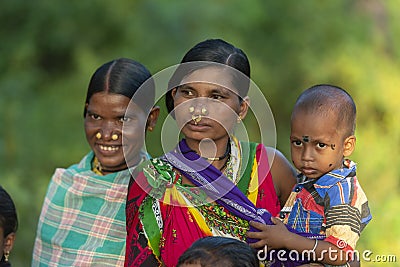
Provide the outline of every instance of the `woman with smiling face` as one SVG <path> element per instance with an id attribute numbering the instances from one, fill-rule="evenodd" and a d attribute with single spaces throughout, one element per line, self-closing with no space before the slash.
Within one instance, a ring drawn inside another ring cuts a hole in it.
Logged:
<path id="1" fill-rule="evenodd" d="M 144 163 L 137 168 L 128 189 L 127 212 L 127 227 L 128 233 L 125 266 L 176 266 L 180 255 L 195 241 L 206 236 L 224 236 L 246 241 L 246 233 L 249 229 L 249 221 L 257 219 L 257 209 L 267 210 L 273 215 L 277 215 L 290 193 L 292 187 L 295 183 L 295 173 L 290 164 L 281 153 L 273 148 L 252 142 L 240 141 L 233 134 L 235 126 L 244 119 L 248 111 L 250 99 L 247 95 L 250 82 L 250 68 L 248 60 L 243 51 L 220 39 L 214 39 L 201 42 L 188 51 L 170 79 L 166 100 L 168 112 L 175 120 L 183 138 L 173 150 L 160 157 Z"/>
<path id="2" fill-rule="evenodd" d="M 77 164 L 65 169 L 59 168 L 52 177 L 42 209 L 38 226 L 33 255 L 32 266 L 123 266 L 124 260 L 126 234 L 125 227 L 125 203 L 130 174 L 130 170 L 149 157 L 143 149 L 146 128 L 151 131 L 155 125 L 159 112 L 158 107 L 153 107 L 155 90 L 150 72 L 141 64 L 129 59 L 121 58 L 106 63 L 98 68 L 91 78 L 88 88 L 84 111 L 84 126 L 87 140 L 91 148 L 90 152 Z"/>

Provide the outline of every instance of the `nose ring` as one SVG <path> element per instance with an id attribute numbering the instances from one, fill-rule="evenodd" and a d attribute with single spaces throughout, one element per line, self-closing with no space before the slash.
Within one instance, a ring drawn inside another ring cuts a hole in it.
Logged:
<path id="1" fill-rule="evenodd" d="M 101 139 L 102 136 L 100 132 L 97 132 L 95 136 L 97 139 Z"/>
<path id="2" fill-rule="evenodd" d="M 202 120 L 202 116 L 200 115 L 192 115 L 192 119 L 194 122 L 196 126 L 198 123 L 199 122 Z"/>
<path id="3" fill-rule="evenodd" d="M 111 137 L 113 141 L 114 139 L 114 141 L 118 140 L 119 136 L 117 134 L 113 134 Z"/>
<path id="4" fill-rule="evenodd" d="M 194 114 L 195 110 L 195 108 L 194 106 L 190 106 L 189 109 L 190 114 L 192 114 L 192 116 L 191 118 L 195 125 L 197 125 L 202 119 L 202 117 L 208 114 L 208 109 L 207 111 L 206 107 L 202 107 L 201 110 L 201 114 Z"/>

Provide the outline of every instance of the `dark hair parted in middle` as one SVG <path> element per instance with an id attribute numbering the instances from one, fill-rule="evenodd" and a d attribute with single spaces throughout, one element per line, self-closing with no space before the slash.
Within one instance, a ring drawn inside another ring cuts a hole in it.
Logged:
<path id="1" fill-rule="evenodd" d="M 215 236 L 209 236 L 197 240 L 192 244 L 190 248 L 185 251 L 180 257 L 177 265 L 178 267 L 184 264 L 199 264 L 203 267 L 213 267 L 217 266 L 232 267 L 259 267 L 259 262 L 257 258 L 256 253 L 248 244 L 236 239 L 227 237 Z"/>
<path id="2" fill-rule="evenodd" d="M 123 95 L 131 99 L 143 109 L 147 113 L 154 104 L 155 92 L 155 86 L 151 74 L 147 68 L 139 62 L 126 58 L 119 58 L 106 63 L 99 67 L 92 76 L 88 88 L 85 104 L 88 104 L 92 95 L 99 92 L 105 92 Z M 138 89 L 146 82 L 144 89 L 138 90 Z M 86 114 L 86 107 L 84 111 L 84 117 Z"/>
<path id="3" fill-rule="evenodd" d="M 3 233 L 4 237 L 5 237 L 11 233 L 16 232 L 18 227 L 18 220 L 15 205 L 11 197 L 10 196 L 3 187 L 0 186 L 0 227 L 2 227 L 4 232 Z"/>
<path id="4" fill-rule="evenodd" d="M 343 89 L 337 86 L 326 84 L 319 84 L 311 87 L 304 91 L 298 98 L 292 113 L 292 118 L 295 112 L 302 111 L 312 114 L 316 113 L 322 116 L 327 116 L 331 114 L 336 114 L 337 125 L 342 125 L 344 137 L 354 135 L 356 123 L 356 106 L 352 96 Z"/>
<path id="5" fill-rule="evenodd" d="M 166 94 L 166 105 L 169 113 L 173 110 L 174 106 L 174 99 L 173 101 L 171 90 L 178 86 L 184 77 L 197 70 L 208 67 L 218 67 L 227 66 L 231 68 L 230 74 L 232 74 L 232 83 L 241 98 L 247 95 L 249 89 L 250 79 L 250 65 L 247 56 L 242 50 L 223 40 L 219 39 L 209 39 L 197 44 L 186 53 L 181 62 L 181 66 L 178 66 L 170 80 L 168 86 L 168 91 Z M 192 62 L 194 64 L 182 64 Z M 213 65 L 209 63 L 217 63 Z"/>

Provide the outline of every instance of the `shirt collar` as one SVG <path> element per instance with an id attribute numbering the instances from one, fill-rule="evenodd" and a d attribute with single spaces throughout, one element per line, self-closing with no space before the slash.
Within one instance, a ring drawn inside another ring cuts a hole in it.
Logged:
<path id="1" fill-rule="evenodd" d="M 339 182 L 349 176 L 355 176 L 356 174 L 356 163 L 348 159 L 345 159 L 342 164 L 342 168 L 333 170 L 331 172 L 327 173 L 316 180 L 313 185 L 316 190 L 321 197 L 325 196 L 326 191 Z M 307 183 L 311 181 L 309 180 L 299 184 Z"/>

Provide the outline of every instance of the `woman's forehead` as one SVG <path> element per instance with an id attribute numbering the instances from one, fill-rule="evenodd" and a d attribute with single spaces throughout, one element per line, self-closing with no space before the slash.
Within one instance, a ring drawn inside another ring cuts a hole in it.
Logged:
<path id="1" fill-rule="evenodd" d="M 213 67 L 208 67 L 199 69 L 190 73 L 183 78 L 181 84 L 203 83 L 212 84 L 221 87 L 226 88 L 232 91 L 237 92 L 237 91 L 233 85 L 232 80 L 232 74 L 230 69 L 212 66 Z"/>

